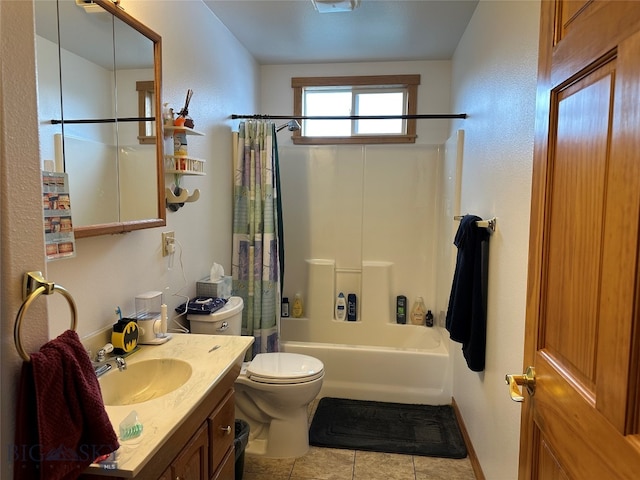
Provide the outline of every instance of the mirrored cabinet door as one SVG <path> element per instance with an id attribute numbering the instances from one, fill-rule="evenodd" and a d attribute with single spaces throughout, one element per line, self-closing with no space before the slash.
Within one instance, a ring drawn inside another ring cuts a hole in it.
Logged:
<path id="1" fill-rule="evenodd" d="M 160 132 L 154 120 L 160 104 L 160 37 L 109 1 L 96 0 L 89 8 L 76 4 L 75 0 L 36 0 L 36 28 L 38 36 L 38 63 L 40 134 L 42 145 L 52 144 L 55 169 L 68 173 L 75 237 L 92 236 L 165 225 L 163 189 L 162 143 Z M 140 98 L 144 103 L 141 117 L 139 109 Z M 139 87 L 142 83 L 146 89 L 141 95 Z M 57 110 L 49 106 L 57 103 L 61 106 Z M 52 164 L 43 162 L 45 168 Z"/>
<path id="2" fill-rule="evenodd" d="M 120 217 L 122 221 L 133 221 L 139 218 L 150 218 L 155 214 L 157 206 L 155 201 L 158 195 L 158 184 L 155 177 L 147 174 L 155 168 L 156 154 L 155 121 L 118 121 L 118 155 L 120 198 Z M 157 114 L 154 99 L 154 45 L 152 41 L 141 35 L 120 19 L 116 19 L 114 26 L 116 101 L 117 118 L 153 118 Z"/>

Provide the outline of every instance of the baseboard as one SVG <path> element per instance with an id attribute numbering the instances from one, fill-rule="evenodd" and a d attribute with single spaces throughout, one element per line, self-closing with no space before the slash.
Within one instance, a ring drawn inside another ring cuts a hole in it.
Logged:
<path id="1" fill-rule="evenodd" d="M 476 480 L 486 480 L 471 441 L 462 417 L 454 398 L 452 396 L 452 405 L 467 449 L 467 453 L 469 457 L 474 473 Z"/>

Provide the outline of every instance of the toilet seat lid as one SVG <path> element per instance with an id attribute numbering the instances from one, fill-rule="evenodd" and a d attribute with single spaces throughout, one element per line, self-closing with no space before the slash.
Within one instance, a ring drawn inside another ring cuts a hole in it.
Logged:
<path id="1" fill-rule="evenodd" d="M 252 380 L 264 383 L 294 383 L 310 381 L 320 377 L 324 372 L 324 367 L 321 361 L 313 357 L 299 354 L 279 352 L 257 354 L 247 368 L 247 376 Z"/>

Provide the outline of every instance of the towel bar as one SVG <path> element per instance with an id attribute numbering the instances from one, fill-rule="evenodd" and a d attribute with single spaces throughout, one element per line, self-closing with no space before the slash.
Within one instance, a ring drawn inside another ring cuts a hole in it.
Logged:
<path id="1" fill-rule="evenodd" d="M 476 224 L 478 227 L 485 228 L 489 231 L 490 235 L 494 233 L 496 229 L 496 225 L 497 221 L 496 217 L 493 217 L 492 219 L 486 220 L 477 221 Z M 454 220 L 460 220 L 464 217 L 460 215 L 461 216 L 454 216 Z"/>
<path id="2" fill-rule="evenodd" d="M 19 355 L 27 362 L 31 360 L 29 354 L 23 349 L 21 338 L 21 327 L 23 317 L 29 307 L 41 294 L 50 295 L 57 291 L 63 295 L 67 300 L 72 313 L 71 324 L 71 329 L 75 331 L 77 326 L 77 310 L 74 299 L 68 291 L 63 287 L 47 281 L 42 277 L 42 273 L 38 271 L 26 272 L 23 279 L 23 302 L 18 312 L 14 328 L 14 341 Z"/>

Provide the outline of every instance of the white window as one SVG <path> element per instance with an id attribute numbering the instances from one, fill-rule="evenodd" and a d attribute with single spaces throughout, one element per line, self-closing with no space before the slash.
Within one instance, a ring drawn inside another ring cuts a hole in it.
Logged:
<path id="1" fill-rule="evenodd" d="M 292 85 L 294 92 L 294 116 L 306 118 L 301 119 L 302 131 L 294 132 L 293 141 L 297 144 L 364 143 L 415 143 L 415 118 L 401 118 L 407 115 L 415 115 L 417 108 L 417 86 L 420 81 L 420 75 L 402 75 L 397 76 L 343 77 L 330 77 L 292 78 Z M 390 117 L 400 118 L 349 118 L 352 117 Z M 329 117 L 320 119 L 316 117 Z"/>

